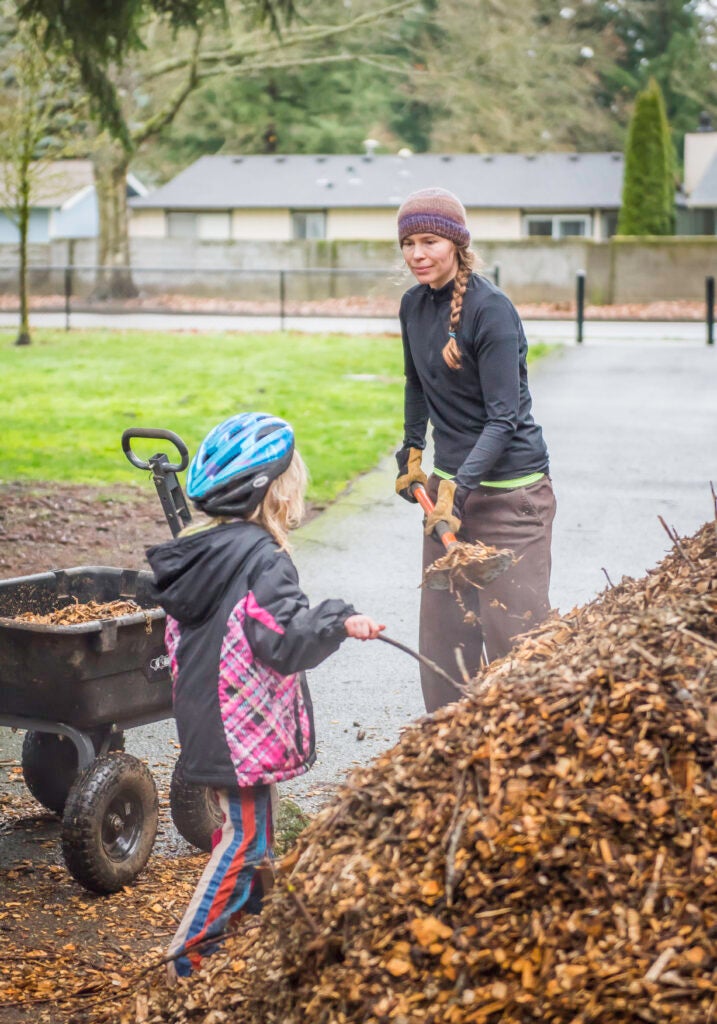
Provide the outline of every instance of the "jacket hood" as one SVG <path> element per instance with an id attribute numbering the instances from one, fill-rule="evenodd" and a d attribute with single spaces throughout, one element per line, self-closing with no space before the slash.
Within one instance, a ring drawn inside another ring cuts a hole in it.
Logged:
<path id="1" fill-rule="evenodd" d="M 238 521 L 216 526 L 147 548 L 146 555 L 154 574 L 153 597 L 163 609 L 180 623 L 193 624 L 201 622 L 209 616 L 222 599 L 230 582 L 259 543 L 276 544 L 264 529 L 255 524 Z"/>

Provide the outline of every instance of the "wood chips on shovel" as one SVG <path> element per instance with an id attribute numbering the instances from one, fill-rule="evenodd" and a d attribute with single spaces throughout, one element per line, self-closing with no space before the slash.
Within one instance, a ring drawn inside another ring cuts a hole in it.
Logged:
<path id="1" fill-rule="evenodd" d="M 424 570 L 422 585 L 434 589 L 446 589 L 455 590 L 465 586 L 480 587 L 494 580 L 517 561 L 511 549 L 500 549 L 478 542 L 472 543 L 459 541 L 451 546 L 447 552 L 432 563 Z"/>

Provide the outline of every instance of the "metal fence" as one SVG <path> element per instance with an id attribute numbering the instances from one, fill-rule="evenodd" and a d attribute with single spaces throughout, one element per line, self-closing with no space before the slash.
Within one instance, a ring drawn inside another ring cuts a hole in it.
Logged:
<path id="1" fill-rule="evenodd" d="M 85 312 L 110 314 L 150 313 L 263 317 L 278 317 L 282 322 L 287 317 L 349 317 L 378 318 L 397 317 L 401 295 L 414 280 L 394 269 L 359 270 L 347 269 L 258 270 L 171 268 L 115 268 L 103 266 L 31 266 L 28 271 L 30 312 L 63 312 L 69 329 L 73 313 Z M 0 268 L 0 310 L 8 312 L 18 309 L 18 271 L 12 268 Z"/>
<path id="2" fill-rule="evenodd" d="M 397 319 L 402 293 L 415 282 L 406 268 L 347 269 L 337 268 L 247 270 L 218 267 L 214 269 L 178 267 L 133 268 L 101 266 L 33 265 L 27 269 L 30 313 L 50 312 L 63 314 L 65 329 L 71 329 L 73 312 L 104 315 L 148 313 L 155 314 L 203 316 L 266 317 L 276 318 L 282 328 L 287 318 L 364 318 Z M 17 267 L 0 267 L 0 312 L 16 312 L 19 308 Z M 575 319 L 576 342 L 583 342 L 586 317 L 586 273 L 580 269 L 575 277 L 575 301 L 566 317 Z M 715 278 L 705 277 L 704 319 L 708 345 L 714 345 L 715 323 Z M 482 272 L 500 286 L 500 263 Z"/>

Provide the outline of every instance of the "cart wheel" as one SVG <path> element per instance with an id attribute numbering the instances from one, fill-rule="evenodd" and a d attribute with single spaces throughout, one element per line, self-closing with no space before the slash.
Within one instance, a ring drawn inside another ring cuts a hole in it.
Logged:
<path id="1" fill-rule="evenodd" d="M 57 814 L 62 815 L 69 790 L 77 775 L 77 750 L 74 743 L 66 736 L 38 731 L 28 731 L 25 735 L 22 748 L 21 761 L 24 780 L 29 791 L 43 806 Z M 124 750 L 124 734 L 119 732 L 112 735 L 109 749 L 115 751 Z M 100 749 L 104 735 L 98 731 L 90 733 L 96 751 Z"/>
<path id="2" fill-rule="evenodd" d="M 101 755 L 77 777 L 70 790 L 64 811 L 62 845 L 65 862 L 72 876 L 88 889 L 101 893 L 115 892 L 134 879 L 146 864 L 154 843 L 158 822 L 158 801 L 156 788 L 149 769 L 134 757 L 125 753 Z"/>
<path id="3" fill-rule="evenodd" d="M 206 852 L 212 851 L 212 835 L 222 824 L 222 813 L 210 787 L 194 784 L 187 781 L 184 776 L 181 756 L 175 764 L 170 785 L 170 807 L 172 820 L 180 834 L 191 844 Z"/>

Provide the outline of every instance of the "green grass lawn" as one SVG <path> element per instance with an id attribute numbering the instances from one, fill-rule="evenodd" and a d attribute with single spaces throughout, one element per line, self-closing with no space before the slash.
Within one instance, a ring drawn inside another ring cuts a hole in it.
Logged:
<path id="1" fill-rule="evenodd" d="M 142 475 L 125 460 L 120 443 L 122 431 L 129 426 L 160 427 L 179 433 L 192 454 L 210 427 L 237 411 L 262 409 L 290 420 L 311 475 L 308 498 L 319 504 L 333 499 L 353 477 L 368 470 L 400 442 L 403 416 L 402 350 L 399 337 L 288 334 L 178 334 L 134 331 L 83 331 L 36 330 L 31 347 L 14 347 L 14 332 L 0 332 L 0 401 L 2 432 L 0 481 L 58 481 L 101 485 L 138 482 Z M 166 448 L 156 442 L 135 443 L 136 451 L 145 456 Z"/>

